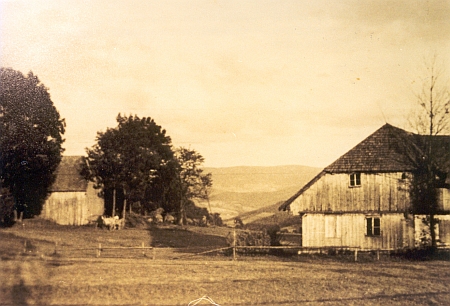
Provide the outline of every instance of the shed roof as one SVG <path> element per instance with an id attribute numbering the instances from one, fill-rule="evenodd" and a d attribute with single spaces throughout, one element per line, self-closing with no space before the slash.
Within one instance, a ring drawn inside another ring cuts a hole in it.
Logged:
<path id="1" fill-rule="evenodd" d="M 53 184 L 50 189 L 51 192 L 85 192 L 87 189 L 88 181 L 83 178 L 80 174 L 80 167 L 82 156 L 63 156 L 61 161 L 58 167 L 55 172 L 56 176 L 55 182 Z"/>

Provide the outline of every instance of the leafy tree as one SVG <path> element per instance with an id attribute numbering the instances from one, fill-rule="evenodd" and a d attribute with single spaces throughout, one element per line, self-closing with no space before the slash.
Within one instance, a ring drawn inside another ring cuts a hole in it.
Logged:
<path id="1" fill-rule="evenodd" d="M 212 184 L 212 178 L 210 173 L 206 174 L 203 173 L 203 169 L 200 168 L 204 161 L 204 157 L 194 150 L 182 147 L 176 149 L 175 154 L 179 164 L 179 201 L 178 214 L 179 212 L 179 223 L 186 224 L 186 208 L 193 199 L 208 199 L 208 191 Z"/>
<path id="2" fill-rule="evenodd" d="M 413 153 L 408 155 L 414 166 L 413 176 L 411 186 L 411 197 L 413 213 L 429 215 L 428 222 L 430 230 L 431 242 L 431 246 L 434 250 L 437 246 L 436 233 L 436 221 L 435 216 L 439 211 L 437 188 L 445 187 L 446 176 L 450 171 L 450 136 L 448 136 L 450 125 L 450 84 L 448 80 L 442 79 L 444 72 L 437 63 L 437 58 L 435 55 L 428 64 L 426 62 L 426 75 L 423 82 L 421 91 L 416 94 L 417 107 L 415 112 L 410 117 L 410 123 L 413 129 L 419 134 L 409 138 L 409 141 L 404 142 L 408 148 L 406 152 Z"/>
<path id="3" fill-rule="evenodd" d="M 50 97 L 48 90 L 31 71 L 26 76 L 19 72 L 9 68 L 0 68 L 0 157 L 2 194 L 6 187 L 14 198 L 15 208 L 21 215 L 31 216 L 40 214 L 44 201 L 48 194 L 49 189 L 55 178 L 54 172 L 60 163 L 63 150 L 62 146 L 63 140 L 62 136 L 65 130 L 65 121 L 61 118 Z"/>
<path id="4" fill-rule="evenodd" d="M 97 132 L 97 143 L 90 149 L 86 149 L 87 156 L 84 160 L 82 174 L 88 179 L 95 182 L 97 188 L 119 190 L 123 191 L 125 200 L 146 202 L 146 195 L 152 194 L 157 202 L 161 205 L 169 189 L 159 188 L 165 184 L 170 185 L 170 173 L 175 163 L 171 146 L 171 140 L 164 130 L 149 117 L 123 116 L 119 114 L 117 118 L 118 126 L 114 128 L 108 128 L 106 132 Z M 125 213 L 126 201 L 123 208 L 123 214 Z M 112 215 L 116 214 L 113 208 Z"/>

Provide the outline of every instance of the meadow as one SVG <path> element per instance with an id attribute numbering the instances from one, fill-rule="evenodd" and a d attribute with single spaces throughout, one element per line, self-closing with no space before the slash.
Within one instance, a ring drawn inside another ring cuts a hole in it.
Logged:
<path id="1" fill-rule="evenodd" d="M 450 261 L 412 261 L 384 256 L 379 262 L 368 256 L 355 263 L 351 257 L 316 256 L 312 255 L 283 257 L 265 256 L 238 256 L 237 262 L 225 254 L 193 255 L 206 248 L 218 248 L 225 245 L 229 228 L 196 228 L 158 227 L 127 229 L 122 231 L 97 230 L 91 227 L 64 227 L 33 220 L 26 220 L 25 225 L 0 230 L 0 305 L 187 305 L 192 301 L 206 295 L 220 305 L 448 305 L 450 298 Z M 139 245 L 143 241 L 150 246 L 157 246 L 155 260 L 150 250 L 147 257 L 139 251 L 124 253 L 117 251 L 104 252 L 98 259 L 93 249 L 99 244 L 128 246 Z M 87 248 L 85 253 L 73 250 Z M 203 300 L 202 305 L 210 304 Z"/>

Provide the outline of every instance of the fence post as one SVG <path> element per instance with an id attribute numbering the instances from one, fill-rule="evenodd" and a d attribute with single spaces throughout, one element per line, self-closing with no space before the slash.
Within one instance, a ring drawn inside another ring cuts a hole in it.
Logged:
<path id="1" fill-rule="evenodd" d="M 355 263 L 358 259 L 357 257 L 358 255 L 358 250 L 359 249 L 355 248 L 354 259 Z"/>
<path id="2" fill-rule="evenodd" d="M 236 231 L 234 227 L 233 229 L 233 261 L 237 260 L 236 259 Z"/>
<path id="3" fill-rule="evenodd" d="M 142 241 L 142 253 L 144 257 L 146 256 L 144 247 L 145 245 L 144 241 L 143 243 Z M 131 205 L 130 206 L 131 208 Z"/>
<path id="4" fill-rule="evenodd" d="M 377 250 L 377 259 L 379 262 L 380 258 L 380 250 Z"/>
<path id="5" fill-rule="evenodd" d="M 101 255 L 101 244 L 100 242 L 97 250 L 97 256 L 95 257 L 100 257 Z"/>

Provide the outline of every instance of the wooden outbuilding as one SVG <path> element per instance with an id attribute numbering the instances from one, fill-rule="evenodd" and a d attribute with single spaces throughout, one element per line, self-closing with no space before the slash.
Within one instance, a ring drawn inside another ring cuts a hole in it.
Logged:
<path id="1" fill-rule="evenodd" d="M 300 215 L 302 219 L 302 245 L 308 247 L 358 247 L 371 250 L 409 248 L 415 247 L 423 234 L 421 223 L 426 216 L 412 216 L 411 211 L 410 187 L 414 168 L 406 152 L 399 150 L 401 139 L 419 136 L 386 124 L 327 167 L 284 203 L 280 206 L 280 210 L 287 210 L 296 215 Z M 441 244 L 450 244 L 450 219 L 448 215 L 450 211 L 450 178 L 447 174 L 447 182 L 438 190 L 439 198 L 439 210 L 437 232 Z M 438 136 L 444 150 L 450 151 L 450 136 Z"/>
<path id="2" fill-rule="evenodd" d="M 99 190 L 93 188 L 93 183 L 86 180 L 80 175 L 81 156 L 63 156 L 62 160 L 56 171 L 56 179 L 50 190 L 51 192 L 44 205 L 41 215 L 44 219 L 52 220 L 61 225 L 84 225 L 97 219 L 97 217 L 103 215 L 104 209 L 104 199 L 98 196 Z"/>

